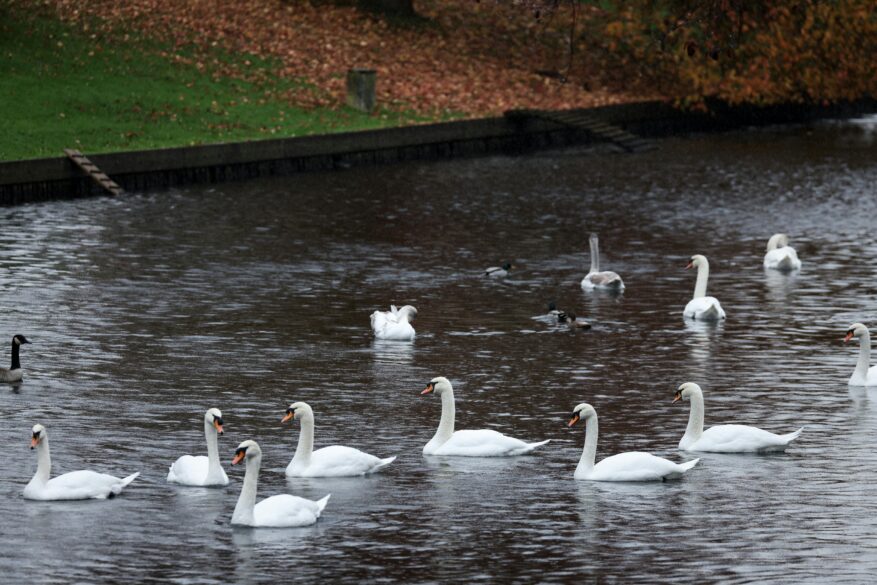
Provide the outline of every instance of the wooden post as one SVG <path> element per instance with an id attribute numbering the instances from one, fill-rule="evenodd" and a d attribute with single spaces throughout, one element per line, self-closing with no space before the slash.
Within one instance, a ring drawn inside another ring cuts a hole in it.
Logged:
<path id="1" fill-rule="evenodd" d="M 375 86 L 376 88 L 376 71 L 368 69 L 354 68 L 347 71 L 347 104 L 351 107 L 369 114 L 374 110 L 376 103 Z"/>

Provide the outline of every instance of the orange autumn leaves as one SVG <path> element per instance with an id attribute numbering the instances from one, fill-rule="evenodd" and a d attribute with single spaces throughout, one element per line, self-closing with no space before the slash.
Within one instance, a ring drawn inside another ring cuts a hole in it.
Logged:
<path id="1" fill-rule="evenodd" d="M 383 107 L 435 116 L 451 113 L 473 116 L 494 115 L 511 108 L 573 108 L 664 97 L 690 104 L 702 104 L 705 97 L 716 97 L 733 103 L 826 102 L 874 95 L 877 82 L 877 11 L 872 0 L 798 0 L 747 2 L 740 0 L 634 0 L 584 3 L 577 0 L 476 1 L 472 0 L 416 0 L 417 19 L 401 23 L 355 9 L 355 2 L 310 2 L 303 0 L 126 0 L 89 0 L 40 0 L 43 7 L 107 42 L 131 34 L 168 43 L 167 56 L 224 75 L 260 80 L 278 76 L 302 81 L 297 89 L 280 96 L 294 105 L 340 107 L 344 104 L 345 71 L 352 66 L 378 70 L 378 100 Z M 223 59 L 216 50 L 253 57 L 253 61 Z M 4 0 L 23 11 L 34 5 L 29 0 Z"/>
<path id="2" fill-rule="evenodd" d="M 767 104 L 789 102 L 823 103 L 857 99 L 877 94 L 877 16 L 877 6 L 870 0 L 734 2 L 729 0 L 707 0 L 684 2 L 656 2 L 635 0 L 625 3 L 625 9 L 603 16 L 603 36 L 589 40 L 593 50 L 604 50 L 607 61 L 641 70 L 651 85 L 667 95 L 692 104 L 713 96 L 732 103 Z"/>

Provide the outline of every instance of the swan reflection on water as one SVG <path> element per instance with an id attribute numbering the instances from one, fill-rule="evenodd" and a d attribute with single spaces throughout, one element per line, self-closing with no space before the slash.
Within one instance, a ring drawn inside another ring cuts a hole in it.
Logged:
<path id="1" fill-rule="evenodd" d="M 450 470 L 455 473 L 488 474 L 495 474 L 502 473 L 521 465 L 532 465 L 532 457 L 540 457 L 537 453 L 530 455 L 525 455 L 498 457 L 441 456 L 437 455 L 423 455 L 422 460 L 427 467 L 440 470 Z"/>
<path id="2" fill-rule="evenodd" d="M 250 555 L 249 547 L 256 546 L 261 549 L 264 545 L 270 545 L 269 548 L 282 548 L 290 553 L 309 549 L 314 541 L 318 540 L 323 533 L 325 522 L 319 522 L 311 526 L 292 528 L 257 528 L 242 526 L 232 526 L 232 542 L 240 551 L 244 551 L 237 568 L 241 570 L 242 574 L 246 574 L 246 563 L 251 559 L 256 562 L 257 557 Z M 261 569 L 261 562 L 252 568 L 255 572 Z"/>
<path id="3" fill-rule="evenodd" d="M 712 345 L 714 338 L 721 335 L 724 329 L 724 321 L 715 322 L 699 321 L 688 319 L 684 320 L 686 334 L 683 340 L 689 351 L 689 357 L 693 364 L 699 368 L 704 368 L 712 361 Z"/>
<path id="4" fill-rule="evenodd" d="M 788 309 L 787 305 L 789 294 L 796 290 L 797 286 L 796 282 L 800 273 L 799 270 L 788 272 L 780 271 L 773 269 L 765 268 L 765 283 L 767 292 L 766 298 L 772 309 L 784 311 Z"/>
<path id="5" fill-rule="evenodd" d="M 384 365 L 393 367 L 404 366 L 411 364 L 413 357 L 415 347 L 413 341 L 395 341 L 389 340 L 373 339 L 372 344 L 372 348 L 374 359 L 376 365 Z"/>

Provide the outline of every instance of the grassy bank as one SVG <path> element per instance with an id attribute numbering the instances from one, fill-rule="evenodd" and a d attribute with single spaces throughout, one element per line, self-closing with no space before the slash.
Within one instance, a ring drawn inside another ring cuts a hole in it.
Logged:
<path id="1" fill-rule="evenodd" d="M 132 150 L 291 136 L 392 126 L 415 121 L 414 115 L 384 112 L 369 116 L 350 109 L 301 109 L 290 105 L 301 86 L 297 81 L 274 79 L 271 62 L 246 55 L 220 55 L 232 70 L 249 72 L 247 81 L 211 66 L 163 56 L 162 46 L 130 39 L 108 39 L 74 29 L 45 16 L 26 16 L 20 8 L 11 8 L 0 0 L 0 155 L 0 161 L 62 155 L 62 149 L 69 146 L 90 153 Z"/>

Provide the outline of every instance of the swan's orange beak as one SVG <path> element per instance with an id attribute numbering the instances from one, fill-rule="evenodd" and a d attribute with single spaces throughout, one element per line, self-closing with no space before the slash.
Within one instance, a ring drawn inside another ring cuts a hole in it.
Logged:
<path id="1" fill-rule="evenodd" d="M 432 383 L 428 383 L 426 387 L 421 393 L 421 395 L 424 395 L 430 393 L 434 391 L 434 384 Z"/>
<path id="2" fill-rule="evenodd" d="M 234 465 L 239 464 L 244 458 L 246 453 L 245 451 L 241 451 L 237 453 L 236 452 L 235 456 L 232 461 L 232 465 Z"/>
<path id="3" fill-rule="evenodd" d="M 282 418 L 281 422 L 284 423 L 288 421 L 294 417 L 294 413 L 290 412 L 289 412 Z"/>
<path id="4" fill-rule="evenodd" d="M 568 423 L 568 427 L 571 427 L 575 425 L 580 419 L 579 415 L 574 415 Z"/>
<path id="5" fill-rule="evenodd" d="M 222 425 L 218 421 L 214 419 L 213 424 L 213 425 L 219 434 L 223 434 L 223 429 Z"/>
<path id="6" fill-rule="evenodd" d="M 39 437 L 32 437 L 30 448 L 33 449 L 37 447 L 40 441 Z"/>
<path id="7" fill-rule="evenodd" d="M 681 400 L 681 393 L 679 392 L 678 391 L 675 395 L 673 401 L 672 399 L 672 403 L 674 403 Z"/>
<path id="8" fill-rule="evenodd" d="M 693 262 L 689 261 L 686 267 L 686 270 L 693 268 Z"/>
<path id="9" fill-rule="evenodd" d="M 854 332 L 850 331 L 845 335 L 844 342 L 845 343 L 847 343 L 853 337 L 853 333 Z"/>

